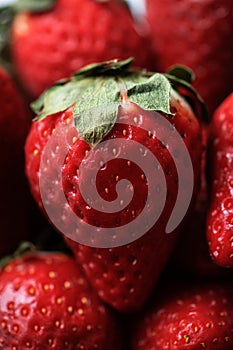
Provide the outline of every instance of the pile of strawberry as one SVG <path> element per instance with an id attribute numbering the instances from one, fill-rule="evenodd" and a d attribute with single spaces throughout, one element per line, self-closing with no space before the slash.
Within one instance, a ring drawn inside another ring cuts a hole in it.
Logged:
<path id="1" fill-rule="evenodd" d="M 233 350 L 233 64 L 233 0 L 182 0 L 178 1 L 162 0 L 126 1 L 114 0 L 16 0 L 0 2 L 0 164 L 0 330 L 0 349 L 11 350 L 179 350 L 184 349 Z"/>

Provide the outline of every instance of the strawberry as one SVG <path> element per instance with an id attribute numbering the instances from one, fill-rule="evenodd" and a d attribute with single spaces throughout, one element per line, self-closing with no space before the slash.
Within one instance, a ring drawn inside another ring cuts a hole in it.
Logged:
<path id="1" fill-rule="evenodd" d="M 101 1 L 97 0 L 59 0 L 50 2 L 54 4 L 51 8 L 37 13 L 32 11 L 20 12 L 16 16 L 12 27 L 11 44 L 14 63 L 19 77 L 23 85 L 35 98 L 57 80 L 66 77 L 86 64 L 116 58 L 135 57 L 135 64 L 146 68 L 151 67 L 153 58 L 150 41 L 140 35 L 136 29 L 130 12 L 122 1 L 116 0 Z M 33 6 L 37 6 L 35 1 L 31 1 Z"/>
<path id="2" fill-rule="evenodd" d="M 148 297 L 170 255 L 197 186 L 201 149 L 201 136 L 200 125 L 191 108 L 181 95 L 171 87 L 170 78 L 174 86 L 182 81 L 171 75 L 167 76 L 157 73 L 148 73 L 130 68 L 131 60 L 121 61 L 111 61 L 85 67 L 68 80 L 52 87 L 33 105 L 39 117 L 33 124 L 26 142 L 26 169 L 33 195 L 41 208 L 46 211 L 50 220 L 57 229 L 65 235 L 78 260 L 82 263 L 84 270 L 102 299 L 119 310 L 128 312 L 140 308 Z M 176 222 L 168 230 L 168 224 L 174 216 Z M 173 214 L 180 204 L 181 214 Z"/>
<path id="3" fill-rule="evenodd" d="M 147 18 L 151 36 L 156 48 L 158 65 L 162 71 L 175 64 L 181 64 L 186 65 L 192 69 L 196 76 L 196 81 L 194 85 L 201 95 L 206 103 L 211 113 L 223 100 L 232 90 L 233 69 L 232 65 L 233 57 L 233 43 L 232 39 L 233 21 L 233 4 L 232 0 L 205 0 L 201 1 L 189 0 L 174 1 L 166 0 L 146 0 L 147 6 Z"/>
<path id="4" fill-rule="evenodd" d="M 67 349 L 71 350 L 82 349 L 88 350 L 97 349 L 120 349 L 120 343 L 116 336 L 117 330 L 115 317 L 99 299 L 85 278 L 82 271 L 72 258 L 62 253 L 56 252 L 31 252 L 15 259 L 6 265 L 0 273 L 0 340 L 1 348 L 8 349 L 25 349 L 48 350 L 52 348 L 59 350 Z"/>
<path id="5" fill-rule="evenodd" d="M 200 349 L 213 350 L 231 350 L 233 347 L 233 338 L 232 334 L 233 320 L 232 285 L 209 285 L 192 285 L 188 287 L 181 286 L 174 291 L 171 290 L 171 286 L 162 290 L 164 297 L 159 296 L 155 302 L 138 321 L 132 333 L 132 350 L 183 350 L 188 349 L 196 350 Z"/>
<path id="6" fill-rule="evenodd" d="M 224 278 L 228 275 L 229 271 L 217 265 L 211 258 L 209 253 L 208 244 L 206 237 L 206 223 L 209 204 L 209 187 L 206 180 L 206 154 L 208 131 L 208 125 L 202 125 L 203 135 L 203 148 L 201 164 L 201 182 L 199 191 L 195 203 L 191 218 L 185 226 L 181 234 L 177 243 L 177 246 L 173 254 L 174 258 L 173 263 L 179 270 L 189 274 L 196 275 L 195 276 L 207 279 L 217 279 Z"/>
<path id="7" fill-rule="evenodd" d="M 209 247 L 212 257 L 217 264 L 226 267 L 233 267 L 233 229 L 232 224 L 233 196 L 232 192 L 233 180 L 232 162 L 233 150 L 232 144 L 233 98 L 233 93 L 224 100 L 224 101 L 215 112 L 210 127 L 210 131 L 208 149 L 208 171 L 211 190 L 211 199 L 207 222 L 207 238 L 209 243 Z"/>
<path id="8" fill-rule="evenodd" d="M 30 116 L 24 104 L 21 96 L 10 76 L 1 66 L 0 68 L 0 108 L 1 112 L 0 117 L 0 162 L 1 166 L 0 175 L 0 234 L 0 256 L 7 254 L 14 250 L 20 241 L 29 237 L 30 231 L 29 227 L 31 199 L 29 188 L 26 177 L 24 173 L 24 144 L 30 125 Z"/>

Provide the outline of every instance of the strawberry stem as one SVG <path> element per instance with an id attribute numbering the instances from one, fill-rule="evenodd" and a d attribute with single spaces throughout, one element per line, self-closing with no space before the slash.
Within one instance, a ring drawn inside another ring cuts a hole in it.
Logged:
<path id="1" fill-rule="evenodd" d="M 25 241 L 23 242 L 22 242 L 13 254 L 3 257 L 0 261 L 0 270 L 1 270 L 8 264 L 13 260 L 16 259 L 16 258 L 26 254 L 29 253 L 35 252 L 37 249 L 31 242 Z"/>

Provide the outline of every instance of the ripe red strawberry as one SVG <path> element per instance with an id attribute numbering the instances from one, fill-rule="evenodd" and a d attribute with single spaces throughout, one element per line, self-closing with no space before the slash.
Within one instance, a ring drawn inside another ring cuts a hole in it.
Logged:
<path id="1" fill-rule="evenodd" d="M 137 322 L 136 329 L 133 329 L 132 336 L 132 350 L 183 350 L 187 349 L 192 350 L 204 349 L 209 350 L 231 350 L 233 347 L 233 337 L 232 333 L 233 321 L 233 317 L 232 286 L 220 285 L 214 285 L 181 287 L 173 293 L 170 286 L 161 292 L 166 296 L 157 298 L 155 305 Z"/>
<path id="2" fill-rule="evenodd" d="M 0 256 L 7 254 L 14 250 L 20 241 L 29 237 L 29 226 L 30 214 L 29 210 L 30 200 L 30 192 L 26 177 L 24 173 L 24 144 L 30 125 L 30 118 L 19 92 L 9 75 L 0 67 L 0 158 L 0 162 L 1 166 L 0 171 Z"/>
<path id="3" fill-rule="evenodd" d="M 35 97 L 36 97 L 57 80 L 68 76 L 83 66 L 89 63 L 112 59 L 116 57 L 123 59 L 131 56 L 135 58 L 135 64 L 146 68 L 151 67 L 151 61 L 154 60 L 151 53 L 151 46 L 150 41 L 145 38 L 140 36 L 136 29 L 130 13 L 125 4 L 118 0 L 99 1 L 97 0 L 56 0 L 53 8 L 40 13 L 24 12 L 18 14 L 15 19 L 12 31 L 12 50 L 14 63 L 21 81 L 27 90 Z"/>
<path id="4" fill-rule="evenodd" d="M 0 347 L 6 349 L 25 349 L 48 350 L 52 348 L 58 350 L 68 349 L 73 350 L 83 349 L 87 350 L 98 349 L 104 350 L 111 349 L 120 350 L 120 340 L 116 337 L 118 333 L 114 316 L 99 299 L 88 283 L 80 268 L 72 258 L 60 253 L 37 252 L 27 254 L 14 260 L 3 268 L 0 277 Z"/>
<path id="5" fill-rule="evenodd" d="M 140 308 L 148 297 L 173 248 L 182 222 L 196 188 L 199 171 L 201 148 L 201 137 L 200 126 L 190 106 L 171 86 L 169 80 L 162 74 L 151 74 L 128 68 L 130 61 L 121 62 L 114 61 L 86 67 L 61 85 L 54 86 L 44 94 L 34 106 L 39 115 L 37 120 L 33 124 L 26 143 L 27 173 L 33 194 L 41 208 L 45 208 L 50 219 L 57 229 L 73 240 L 69 242 L 77 258 L 83 265 L 85 271 L 101 298 L 119 310 L 130 311 Z M 180 219 L 169 231 L 168 224 L 173 216 L 176 200 L 182 212 Z M 97 198 L 95 192 L 97 187 L 101 199 Z M 170 75 L 174 85 L 178 80 Z M 123 184 L 123 179 L 127 179 L 130 183 Z M 116 205 L 109 209 L 108 205 Z"/>
<path id="6" fill-rule="evenodd" d="M 209 244 L 209 248 L 213 259 L 220 265 L 227 267 L 233 267 L 233 213 L 233 194 L 232 190 L 233 186 L 233 178 L 232 161 L 233 153 L 232 140 L 233 134 L 232 130 L 233 124 L 233 93 L 227 97 L 215 112 L 210 126 L 210 130 L 208 150 L 208 170 L 211 189 L 211 201 L 208 215 L 207 226 L 207 237 Z"/>
<path id="7" fill-rule="evenodd" d="M 157 51 L 157 60 L 161 70 L 167 70 L 169 66 L 176 64 L 182 64 L 186 65 L 192 69 L 196 75 L 196 81 L 195 86 L 207 104 L 211 113 L 232 90 L 233 68 L 232 64 L 233 58 L 233 42 L 232 38 L 233 24 L 233 4 L 232 0 L 205 0 L 201 1 L 191 0 L 172 1 L 168 0 L 147 0 L 147 16 L 152 38 Z"/>
<path id="8" fill-rule="evenodd" d="M 201 166 L 201 180 L 200 187 L 191 217 L 183 229 L 178 241 L 173 256 L 174 256 L 173 263 L 179 270 L 184 272 L 189 275 L 191 274 L 197 277 L 207 279 L 216 279 L 225 278 L 229 272 L 228 270 L 219 266 L 212 260 L 209 252 L 207 239 L 206 236 L 206 223 L 210 200 L 209 197 L 209 187 L 206 180 L 206 154 L 208 131 L 208 125 L 202 125 L 203 135 L 203 148 Z"/>

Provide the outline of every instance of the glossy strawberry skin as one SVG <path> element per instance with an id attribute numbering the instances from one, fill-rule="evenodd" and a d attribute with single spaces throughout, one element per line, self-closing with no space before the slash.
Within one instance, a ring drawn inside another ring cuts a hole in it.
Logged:
<path id="1" fill-rule="evenodd" d="M 150 41 L 140 36 L 135 27 L 133 19 L 125 5 L 115 0 L 104 2 L 89 0 L 58 0 L 54 8 L 47 12 L 36 14 L 22 13 L 17 16 L 14 23 L 12 31 L 12 50 L 15 64 L 18 74 L 22 83 L 27 90 L 34 98 L 39 96 L 45 89 L 49 87 L 57 80 L 68 76 L 87 64 L 115 58 L 122 58 L 135 57 L 135 65 L 145 68 L 151 68 L 151 61 L 155 60 L 151 56 Z"/>
<path id="2" fill-rule="evenodd" d="M 180 229 L 180 226 L 171 234 L 166 234 L 165 230 L 168 219 L 172 211 L 177 194 L 177 175 L 172 158 L 165 146 L 156 136 L 154 130 L 158 127 L 155 123 L 153 113 L 149 113 L 132 104 L 131 112 L 125 114 L 132 125 L 134 120 L 140 120 L 139 125 L 132 126 L 127 123 L 125 125 L 117 124 L 106 137 L 107 141 L 118 137 L 124 140 L 135 140 L 153 152 L 161 163 L 166 175 L 168 192 L 169 193 L 165 208 L 160 218 L 148 233 L 129 245 L 108 249 L 87 247 L 70 240 L 69 243 L 77 258 L 81 262 L 88 277 L 102 299 L 117 309 L 126 312 L 133 311 L 142 307 L 154 286 L 170 255 Z M 104 199 L 113 199 L 116 194 L 116 178 L 120 179 L 128 176 L 138 196 L 132 203 L 130 210 L 108 216 L 104 213 L 97 213 L 86 205 L 79 193 L 78 183 L 82 181 L 89 183 L 87 178 L 77 177 L 77 170 L 86 152 L 90 150 L 90 146 L 80 138 L 75 141 L 66 158 L 66 164 L 62 167 L 63 183 L 63 188 L 69 203 L 75 213 L 79 216 L 82 211 L 82 220 L 97 226 L 99 222 L 107 227 L 115 227 L 117 234 L 117 227 L 127 223 L 132 217 L 132 210 L 139 214 L 146 195 L 147 186 L 141 175 L 142 168 L 139 172 L 135 165 L 116 159 L 102 169 L 99 179 L 99 190 Z M 64 112 L 49 116 L 43 120 L 33 123 L 26 145 L 27 172 L 33 194 L 41 208 L 44 208 L 40 195 L 38 176 L 42 152 L 54 129 L 58 128 L 61 123 L 73 120 L 72 108 Z M 199 175 L 199 167 L 201 148 L 201 139 L 200 126 L 190 109 L 176 100 L 171 103 L 177 114 L 172 118 L 166 117 L 183 137 L 193 163 L 194 177 L 194 192 L 196 189 L 197 179 Z M 57 162 L 57 156 L 53 159 L 53 163 L 46 171 L 46 179 L 53 179 L 58 167 Z M 68 223 L 68 215 L 67 211 L 62 211 L 57 215 Z M 73 135 L 68 122 L 67 133 L 72 140 Z M 148 216 L 156 209 L 152 205 L 148 210 Z M 56 197 L 57 191 L 53 192 L 55 204 L 60 199 Z M 94 153 L 93 160 L 100 159 L 98 153 Z M 134 153 L 137 149 L 133 148 L 129 151 Z M 88 164 L 93 164 L 91 157 Z M 169 135 L 163 135 L 166 140 Z M 62 147 L 67 147 L 65 141 Z M 108 151 L 112 153 L 112 148 Z"/>
<path id="3" fill-rule="evenodd" d="M 212 285 L 201 285 L 182 286 L 175 289 L 168 286 L 159 292 L 163 292 L 158 296 L 154 305 L 149 307 L 144 314 L 140 314 L 132 333 L 132 350 L 156 349 L 157 350 L 196 350 L 200 349 L 213 350 L 228 350 L 232 349 L 233 343 L 232 330 L 233 322 L 232 287 L 228 285 L 223 286 L 214 284 Z"/>
<path id="4" fill-rule="evenodd" d="M 208 167 L 209 179 L 211 187 L 211 201 L 208 215 L 207 226 L 207 237 L 211 254 L 216 263 L 225 267 L 233 267 L 233 239 L 232 218 L 233 200 L 232 191 L 233 181 L 232 160 L 233 150 L 232 146 L 233 128 L 233 95 L 231 93 L 219 107 L 214 114 L 210 127 L 210 132 L 208 150 Z"/>
<path id="5" fill-rule="evenodd" d="M 113 315 L 99 299 L 88 283 L 79 266 L 74 262 L 73 258 L 67 256 L 62 253 L 43 253 L 30 253 L 13 261 L 4 267 L 0 275 L 0 340 L 5 349 L 24 349 L 29 348 L 38 350 L 55 348 L 59 350 L 67 349 L 71 350 L 84 349 L 120 349 L 120 341 L 116 339 L 117 329 Z"/>
<path id="6" fill-rule="evenodd" d="M 206 1 L 184 0 L 180 1 L 160 0 L 147 0 L 147 16 L 152 38 L 156 48 L 158 65 L 162 71 L 166 71 L 168 67 L 177 64 L 184 64 L 191 68 L 194 72 L 197 78 L 194 85 L 204 99 L 211 113 L 223 100 L 232 90 L 233 67 L 231 63 L 233 59 L 233 42 L 231 39 L 233 27 L 233 4 L 231 0 L 226 0 L 222 1 L 216 0 Z"/>
<path id="7" fill-rule="evenodd" d="M 24 104 L 21 96 L 10 76 L 0 66 L 0 108 L 1 112 L 0 117 L 0 161 L 1 165 L 0 174 L 0 255 L 8 254 L 14 250 L 20 241 L 29 237 L 30 233 L 30 214 L 31 198 L 28 183 L 24 171 L 24 143 L 30 127 L 30 118 L 29 113 Z"/>

